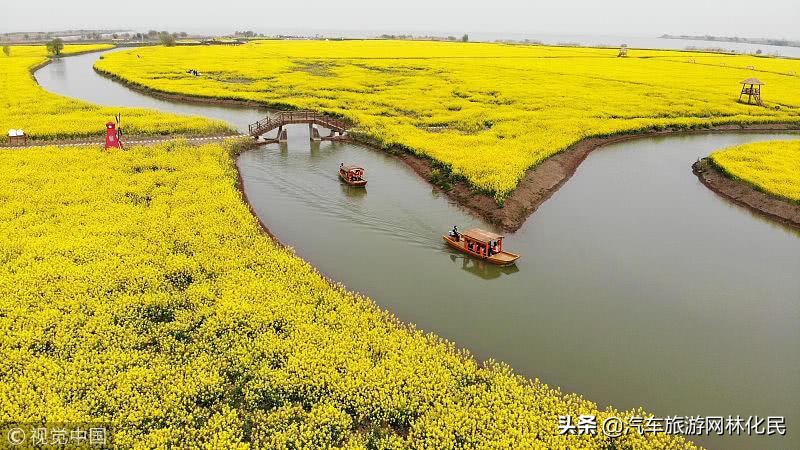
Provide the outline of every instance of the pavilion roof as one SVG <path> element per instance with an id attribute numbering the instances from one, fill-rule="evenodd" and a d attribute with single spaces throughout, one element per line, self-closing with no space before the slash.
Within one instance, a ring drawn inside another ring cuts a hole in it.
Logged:
<path id="1" fill-rule="evenodd" d="M 756 78 L 751 77 L 740 82 L 740 84 L 757 85 L 764 85 L 766 84 Z"/>
<path id="2" fill-rule="evenodd" d="M 464 236 L 480 242 L 488 242 L 504 238 L 502 235 L 494 233 L 477 228 L 473 228 L 460 233 Z"/>

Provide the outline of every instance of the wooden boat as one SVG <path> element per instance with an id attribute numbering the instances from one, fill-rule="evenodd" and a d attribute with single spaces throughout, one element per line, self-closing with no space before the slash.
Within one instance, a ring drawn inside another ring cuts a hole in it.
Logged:
<path id="1" fill-rule="evenodd" d="M 513 264 L 519 259 L 520 255 L 502 250 L 504 236 L 476 228 L 473 228 L 466 231 L 458 233 L 454 236 L 453 233 L 443 236 L 444 241 L 452 247 L 474 257 L 484 260 L 497 265 L 504 266 Z"/>
<path id="2" fill-rule="evenodd" d="M 340 165 L 339 174 L 340 178 L 346 183 L 351 186 L 361 187 L 367 185 L 367 180 L 363 178 L 364 173 L 364 169 L 360 167 L 351 165 L 350 166 Z"/>

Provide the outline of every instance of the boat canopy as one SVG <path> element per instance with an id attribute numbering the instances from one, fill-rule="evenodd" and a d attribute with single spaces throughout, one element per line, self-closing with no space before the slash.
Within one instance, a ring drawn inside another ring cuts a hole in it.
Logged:
<path id="1" fill-rule="evenodd" d="M 342 170 L 346 172 L 356 172 L 358 171 L 363 172 L 364 170 L 363 168 L 358 166 L 353 165 L 350 165 L 346 166 L 342 166 L 341 169 Z"/>
<path id="2" fill-rule="evenodd" d="M 463 236 L 479 242 L 485 243 L 489 243 L 489 242 L 503 239 L 504 236 L 477 228 L 473 228 L 460 233 Z"/>

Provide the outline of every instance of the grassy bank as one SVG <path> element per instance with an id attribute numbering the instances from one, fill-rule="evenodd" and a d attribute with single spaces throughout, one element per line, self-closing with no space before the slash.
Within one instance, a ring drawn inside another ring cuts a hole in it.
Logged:
<path id="1" fill-rule="evenodd" d="M 392 41 L 259 41 L 236 47 L 151 47 L 117 52 L 96 63 L 96 68 L 140 87 L 161 92 L 207 98 L 253 101 L 279 107 L 310 108 L 348 117 L 360 125 L 358 131 L 386 148 L 408 148 L 442 163 L 453 176 L 466 178 L 475 187 L 501 201 L 508 196 L 529 168 L 586 137 L 671 128 L 695 128 L 713 125 L 800 121 L 800 61 L 673 51 L 631 50 L 628 58 L 616 58 L 617 50 L 488 44 Z M 738 104 L 739 81 L 755 75 L 767 83 L 763 96 L 767 107 Z M 200 71 L 200 77 L 186 73 L 189 68 Z"/>

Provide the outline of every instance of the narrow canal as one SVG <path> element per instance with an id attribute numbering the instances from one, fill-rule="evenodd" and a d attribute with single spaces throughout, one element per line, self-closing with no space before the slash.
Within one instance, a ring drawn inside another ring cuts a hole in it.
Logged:
<path id="1" fill-rule="evenodd" d="M 798 138 L 792 135 L 710 134 L 641 139 L 613 145 L 591 154 L 572 179 L 537 211 L 518 232 L 507 237 L 506 248 L 524 255 L 516 267 L 503 269 L 472 260 L 446 248 L 440 237 L 454 225 L 491 227 L 461 210 L 400 162 L 380 152 L 345 143 L 310 143 L 307 126 L 289 126 L 289 143 L 265 145 L 240 156 L 239 165 L 249 200 L 272 232 L 323 273 L 368 296 L 403 320 L 469 348 L 479 359 L 492 358 L 510 363 L 517 371 L 605 405 L 627 408 L 642 406 L 658 416 L 674 415 L 735 416 L 786 416 L 788 434 L 782 441 L 761 437 L 706 437 L 693 440 L 713 448 L 800 447 L 800 234 L 726 202 L 699 183 L 690 170 L 691 163 L 720 147 L 759 140 Z M 266 113 L 252 108 L 210 106 L 159 100 L 137 93 L 93 73 L 97 53 L 60 59 L 34 74 L 41 85 L 54 93 L 109 105 L 138 106 L 223 119 L 242 129 Z M 365 190 L 349 188 L 336 179 L 339 162 L 363 164 L 370 182 Z"/>

